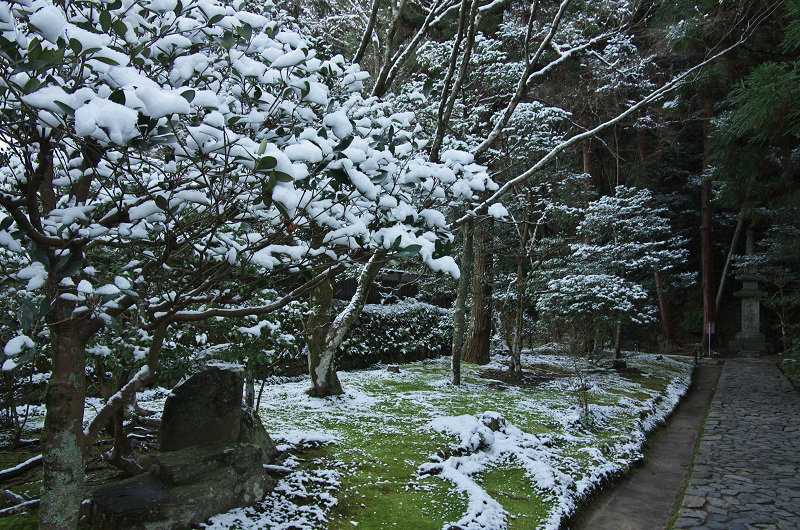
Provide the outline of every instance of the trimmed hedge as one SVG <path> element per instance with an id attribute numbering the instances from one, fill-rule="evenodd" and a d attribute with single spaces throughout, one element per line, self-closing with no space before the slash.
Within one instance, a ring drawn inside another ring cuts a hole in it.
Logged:
<path id="1" fill-rule="evenodd" d="M 402 363 L 437 357 L 450 354 L 453 330 L 452 311 L 443 309 L 433 305 L 412 301 L 405 301 L 396 304 L 386 305 L 366 305 L 357 322 L 352 326 L 344 340 L 337 356 L 337 368 L 346 370 L 365 367 L 378 363 Z"/>

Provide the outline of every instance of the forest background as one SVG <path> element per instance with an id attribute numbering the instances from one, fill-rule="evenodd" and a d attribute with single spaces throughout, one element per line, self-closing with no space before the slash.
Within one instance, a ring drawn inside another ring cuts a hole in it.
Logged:
<path id="1" fill-rule="evenodd" d="M 69 527 L 76 521 L 82 482 L 84 450 L 135 391 L 154 378 L 178 379 L 201 352 L 243 362 L 252 375 L 307 355 L 314 396 L 341 393 L 335 360 L 383 270 L 418 283 L 416 299 L 452 308 L 453 383 L 458 385 L 460 361 L 487 363 L 494 344 L 509 350 L 511 376 L 520 377 L 522 345 L 553 341 L 576 353 L 594 355 L 627 343 L 659 351 L 723 349 L 739 328 L 735 273 L 756 270 L 765 293 L 763 328 L 777 351 L 795 355 L 798 348 L 798 61 L 800 3 L 795 1 L 709 2 L 518 2 L 513 0 L 271 3 L 151 2 L 3 2 L 0 6 L 1 190 L 4 304 L 4 377 L 12 410 L 16 384 L 35 373 L 49 374 L 43 449 L 46 479 L 41 514 L 43 528 Z M 82 420 L 87 387 L 106 396 L 109 404 L 85 430 Z M 346 304 L 334 305 L 334 287 L 348 277 L 357 284 Z M 742 258 L 745 232 L 755 238 L 754 254 Z"/>

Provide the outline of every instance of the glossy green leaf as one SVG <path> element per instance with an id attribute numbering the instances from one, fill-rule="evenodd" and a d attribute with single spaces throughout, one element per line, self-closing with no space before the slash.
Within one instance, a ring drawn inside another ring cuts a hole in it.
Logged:
<path id="1" fill-rule="evenodd" d="M 82 262 L 73 262 L 71 263 L 61 271 L 57 273 L 57 276 L 62 278 L 65 277 L 70 277 L 76 274 L 81 270 L 83 266 Z"/>

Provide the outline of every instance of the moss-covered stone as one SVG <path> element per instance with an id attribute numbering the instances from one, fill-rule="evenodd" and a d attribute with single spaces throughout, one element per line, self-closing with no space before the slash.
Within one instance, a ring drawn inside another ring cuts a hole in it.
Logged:
<path id="1" fill-rule="evenodd" d="M 264 498 L 275 486 L 274 480 L 265 474 L 261 461 L 261 448 L 255 445 L 236 442 L 211 442 L 160 455 L 152 472 L 117 483 L 99 487 L 92 492 L 92 526 L 97 529 L 131 529 L 168 530 L 184 528 L 201 523 L 214 515 L 239 507 L 252 505 Z"/>
<path id="2" fill-rule="evenodd" d="M 159 435 L 160 448 L 162 452 L 174 451 L 202 443 L 214 441 L 234 441 L 239 439 L 242 409 L 243 372 L 236 370 L 224 370 L 214 366 L 194 375 L 175 387 L 165 403 Z"/>

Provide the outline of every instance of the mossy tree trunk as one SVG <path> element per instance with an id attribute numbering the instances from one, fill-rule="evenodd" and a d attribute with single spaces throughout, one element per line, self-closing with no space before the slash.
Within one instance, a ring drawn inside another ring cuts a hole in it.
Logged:
<path id="1" fill-rule="evenodd" d="M 343 390 L 336 374 L 334 362 L 336 352 L 350 327 L 358 318 L 366 302 L 369 289 L 385 262 L 384 257 L 374 253 L 369 262 L 365 264 L 359 277 L 356 291 L 347 306 L 331 321 L 331 314 L 333 291 L 329 281 L 320 291 L 315 290 L 312 295 L 312 306 L 318 304 L 319 308 L 315 310 L 313 323 L 319 323 L 312 327 L 312 318 L 310 314 L 308 332 L 313 333 L 310 342 L 314 342 L 314 347 L 309 342 L 309 368 L 312 384 L 309 394 L 316 397 L 322 397 L 342 394 Z"/>
<path id="2" fill-rule="evenodd" d="M 39 517 L 39 530 L 57 530 L 77 528 L 79 509 L 85 493 L 84 482 L 84 438 L 83 426 L 85 387 L 85 367 L 86 345 L 89 335 L 86 321 L 72 319 L 73 305 L 57 298 L 50 315 L 51 353 L 53 367 L 45 398 L 46 412 L 42 437 L 43 485 Z"/>
<path id="3" fill-rule="evenodd" d="M 461 379 L 461 362 L 464 345 L 464 337 L 466 330 L 466 304 L 472 279 L 473 253 L 473 222 L 471 218 L 462 226 L 462 232 L 464 236 L 464 247 L 461 262 L 461 266 L 454 318 L 454 328 L 451 358 L 452 385 L 460 385 Z"/>
<path id="4" fill-rule="evenodd" d="M 325 280 L 316 286 L 310 293 L 310 305 L 306 328 L 306 341 L 308 353 L 308 363 L 312 384 L 310 395 L 319 397 L 342 394 L 343 390 L 333 367 L 332 359 L 323 367 L 323 359 L 325 351 L 325 342 L 332 323 L 332 314 L 333 288 L 330 280 Z"/>

